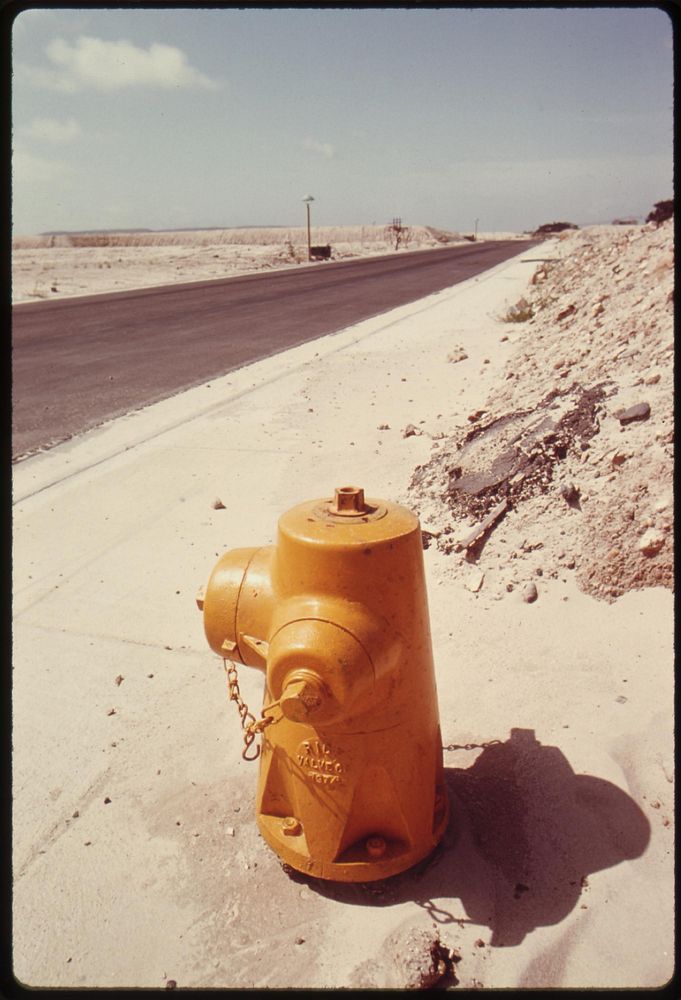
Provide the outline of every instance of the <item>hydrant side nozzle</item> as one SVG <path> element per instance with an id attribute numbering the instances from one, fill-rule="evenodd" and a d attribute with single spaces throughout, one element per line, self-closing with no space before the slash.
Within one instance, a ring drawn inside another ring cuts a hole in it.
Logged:
<path id="1" fill-rule="evenodd" d="M 197 604 L 203 612 L 205 634 L 211 648 L 220 655 L 225 655 L 225 643 L 231 644 L 230 658 L 239 662 L 262 667 L 262 652 L 252 643 L 242 641 L 242 636 L 264 638 L 268 630 L 272 604 L 271 585 L 269 577 L 269 561 L 272 551 L 271 547 L 252 547 L 231 550 L 225 553 L 215 566 L 203 594 L 197 597 Z"/>
<path id="2" fill-rule="evenodd" d="M 284 714 L 292 713 L 299 719 L 314 718 L 315 722 L 326 722 L 345 716 L 359 696 L 369 697 L 374 685 L 374 668 L 364 648 L 354 635 L 338 625 L 324 619 L 297 619 L 280 627 L 270 640 L 267 667 L 268 685 L 274 700 L 282 700 Z M 288 685 L 300 681 L 304 682 L 304 686 L 288 691 Z"/>

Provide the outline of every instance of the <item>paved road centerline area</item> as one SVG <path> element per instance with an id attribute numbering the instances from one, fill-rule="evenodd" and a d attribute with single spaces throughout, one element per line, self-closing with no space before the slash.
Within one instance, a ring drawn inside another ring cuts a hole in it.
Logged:
<path id="1" fill-rule="evenodd" d="M 513 240 L 403 253 L 377 258 L 328 263 L 284 271 L 114 293 L 16 305 L 13 310 L 13 456 L 17 458 L 49 446 L 119 416 L 263 358 L 324 335 L 463 281 L 521 252 L 523 244 Z"/>

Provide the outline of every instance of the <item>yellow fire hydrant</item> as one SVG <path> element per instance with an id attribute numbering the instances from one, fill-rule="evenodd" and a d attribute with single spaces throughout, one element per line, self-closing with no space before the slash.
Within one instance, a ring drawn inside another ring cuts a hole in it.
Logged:
<path id="1" fill-rule="evenodd" d="M 258 826 L 265 840 L 290 867 L 318 878 L 348 882 L 381 879 L 407 869 L 433 851 L 446 827 L 448 814 L 419 520 L 410 510 L 387 501 L 365 499 L 363 489 L 342 486 L 332 498 L 306 502 L 280 516 L 276 546 L 230 550 L 219 559 L 199 600 L 209 646 L 226 660 L 231 693 L 243 719 L 249 711 L 239 697 L 235 662 L 265 670 L 264 703 L 261 720 L 244 726 L 252 741 L 258 733 L 262 740 L 257 805 Z"/>

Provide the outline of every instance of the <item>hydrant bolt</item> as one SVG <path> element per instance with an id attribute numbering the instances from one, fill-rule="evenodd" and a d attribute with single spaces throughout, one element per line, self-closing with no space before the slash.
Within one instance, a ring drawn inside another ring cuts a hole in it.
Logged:
<path id="1" fill-rule="evenodd" d="M 383 837 L 374 836 L 367 838 L 365 845 L 367 853 L 370 857 L 376 859 L 381 858 L 385 853 L 387 844 Z"/>

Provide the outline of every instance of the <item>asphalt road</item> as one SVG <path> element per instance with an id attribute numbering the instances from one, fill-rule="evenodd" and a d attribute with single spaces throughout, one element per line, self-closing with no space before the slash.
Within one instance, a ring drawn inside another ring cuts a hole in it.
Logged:
<path id="1" fill-rule="evenodd" d="M 23 457 L 119 416 L 246 365 L 466 280 L 521 252 L 530 242 L 500 241 L 317 265 L 298 269 L 43 302 L 17 304 L 13 309 L 12 417 L 14 458 Z"/>

